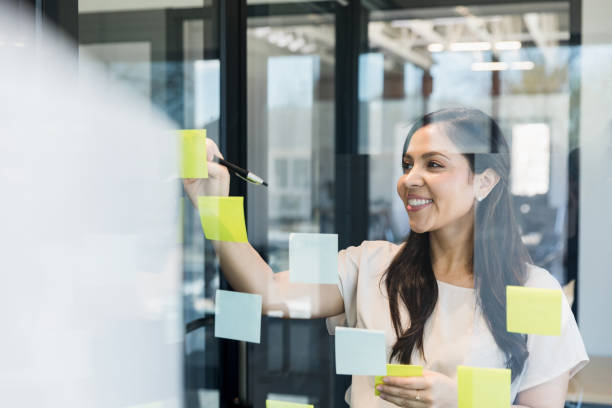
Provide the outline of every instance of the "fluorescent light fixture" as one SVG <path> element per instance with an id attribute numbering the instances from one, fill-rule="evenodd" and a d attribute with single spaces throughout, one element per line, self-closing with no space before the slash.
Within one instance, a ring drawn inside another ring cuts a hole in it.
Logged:
<path id="1" fill-rule="evenodd" d="M 429 52 L 433 52 L 432 53 L 436 52 L 440 52 L 444 50 L 444 45 L 440 43 L 430 43 L 427 48 Z"/>
<path id="2" fill-rule="evenodd" d="M 270 27 L 259 27 L 254 30 L 254 35 L 259 38 L 265 37 L 266 36 L 270 33 L 271 29 Z"/>
<path id="3" fill-rule="evenodd" d="M 498 71 L 507 70 L 508 68 L 508 64 L 504 62 L 474 62 L 471 67 L 472 71 Z"/>
<path id="4" fill-rule="evenodd" d="M 293 42 L 295 38 L 294 38 L 292 34 L 289 34 L 283 33 L 277 42 L 277 45 L 280 47 L 284 47 L 288 46 L 291 42 Z"/>
<path id="5" fill-rule="evenodd" d="M 456 42 L 450 44 L 450 51 L 486 51 L 491 49 L 491 43 L 487 42 Z"/>
<path id="6" fill-rule="evenodd" d="M 317 48 L 315 44 L 313 43 L 309 43 L 307 44 L 301 48 L 301 52 L 305 54 L 313 53 L 315 52 Z"/>
<path id="7" fill-rule="evenodd" d="M 511 65 L 511 69 L 514 70 L 530 70 L 534 68 L 535 64 L 531 61 L 516 61 L 518 62 L 513 62 Z"/>
<path id="8" fill-rule="evenodd" d="M 522 45 L 520 41 L 499 41 L 494 44 L 495 51 L 496 50 L 516 50 L 520 49 Z"/>
<path id="9" fill-rule="evenodd" d="M 297 39 L 291 42 L 288 46 L 289 50 L 293 52 L 296 52 L 306 44 L 304 39 L 302 38 L 297 38 Z"/>

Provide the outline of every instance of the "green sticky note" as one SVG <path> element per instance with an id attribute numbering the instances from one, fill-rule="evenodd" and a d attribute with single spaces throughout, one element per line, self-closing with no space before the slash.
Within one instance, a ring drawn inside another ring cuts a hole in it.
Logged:
<path id="1" fill-rule="evenodd" d="M 244 202 L 243 197 L 228 197 L 206 196 L 200 196 L 198 199 L 198 205 L 202 226 L 207 239 L 214 240 L 236 242 L 248 242 L 243 207 Z"/>
<path id="2" fill-rule="evenodd" d="M 202 129 L 198 129 L 194 130 L 183 130 L 179 131 L 181 146 L 181 178 L 208 178 L 207 161 L 206 136 L 206 130 Z"/>
<path id="3" fill-rule="evenodd" d="M 519 286 L 506 286 L 507 306 L 507 331 L 511 332 L 555 336 L 559 336 L 561 332 L 562 292 L 560 289 L 547 289 L 531 288 Z"/>
<path id="4" fill-rule="evenodd" d="M 509 408 L 511 404 L 511 370 L 507 369 L 478 368 L 476 367 L 458 366 L 457 371 L 458 403 L 458 408 Z"/>
<path id="5" fill-rule="evenodd" d="M 419 377 L 423 375 L 423 367 L 418 365 L 387 364 L 386 367 L 387 372 L 386 376 L 401 377 Z M 375 376 L 375 391 L 375 395 L 379 396 L 380 392 L 376 388 L 379 385 L 383 384 L 383 376 Z"/>
<path id="6" fill-rule="evenodd" d="M 280 401 L 270 400 L 266 400 L 266 408 L 314 408 L 314 405 L 296 403 L 290 402 Z"/>

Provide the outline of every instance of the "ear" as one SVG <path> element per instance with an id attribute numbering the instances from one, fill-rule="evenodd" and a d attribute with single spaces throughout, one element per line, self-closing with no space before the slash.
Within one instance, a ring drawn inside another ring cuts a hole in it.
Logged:
<path id="1" fill-rule="evenodd" d="M 493 169 L 489 168 L 479 174 L 475 175 L 474 186 L 474 192 L 475 198 L 479 201 L 484 200 L 499 181 L 501 177 Z"/>

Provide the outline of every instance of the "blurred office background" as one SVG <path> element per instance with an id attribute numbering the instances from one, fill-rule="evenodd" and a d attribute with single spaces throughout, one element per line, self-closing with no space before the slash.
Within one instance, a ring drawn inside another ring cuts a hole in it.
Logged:
<path id="1" fill-rule="evenodd" d="M 606 313 L 612 305 L 608 292 L 612 286 L 612 262 L 607 255 L 612 218 L 608 212 L 612 179 L 607 163 L 612 155 L 612 82 L 612 4 L 605 0 L 465 0 L 339 0 L 335 1 L 247 0 L 71 0 L 39 1 L 30 2 L 43 23 L 57 24 L 74 42 L 74 54 L 91 56 L 103 64 L 109 76 L 121 80 L 166 113 L 181 128 L 205 128 L 229 160 L 242 164 L 271 183 L 269 189 L 233 183 L 231 193 L 245 195 L 249 239 L 277 272 L 288 268 L 288 239 L 291 232 L 338 232 L 340 248 L 379 238 L 400 243 L 409 231 L 407 215 L 395 191 L 404 136 L 412 121 L 430 111 L 452 106 L 474 106 L 492 115 L 501 126 L 512 148 L 512 191 L 524 241 L 535 263 L 549 271 L 566 287 L 593 363 L 570 387 L 568 406 L 612 403 L 612 395 L 605 385 L 612 382 L 612 333 Z M 350 378 L 334 375 L 333 338 L 327 335 L 324 322 L 263 317 L 261 345 L 218 340 L 213 335 L 215 289 L 227 287 L 209 244 L 204 240 L 198 217 L 187 200 L 183 202 L 183 316 L 187 331 L 184 344 L 185 404 L 189 407 L 263 407 L 266 398 L 276 397 L 311 403 L 318 407 L 341 407 Z"/>

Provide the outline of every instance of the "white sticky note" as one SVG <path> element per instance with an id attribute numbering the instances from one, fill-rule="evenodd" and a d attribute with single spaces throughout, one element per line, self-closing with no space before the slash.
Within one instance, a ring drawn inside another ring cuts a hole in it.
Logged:
<path id="1" fill-rule="evenodd" d="M 340 327 L 335 328 L 335 336 L 336 373 L 348 375 L 367 375 L 371 376 L 380 375 L 386 375 L 385 333 L 382 331 Z"/>
<path id="2" fill-rule="evenodd" d="M 302 233 L 291 233 L 289 240 L 289 259 L 290 281 L 298 283 L 333 284 L 338 284 L 338 234 Z"/>
<path id="3" fill-rule="evenodd" d="M 215 337 L 251 342 L 256 343 L 260 343 L 262 300 L 261 296 L 252 294 L 221 290 L 217 290 L 215 301 Z"/>

